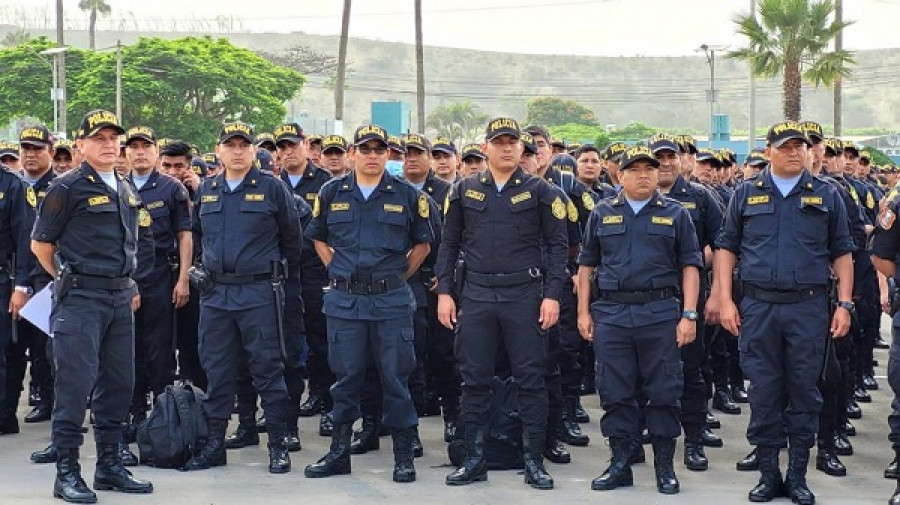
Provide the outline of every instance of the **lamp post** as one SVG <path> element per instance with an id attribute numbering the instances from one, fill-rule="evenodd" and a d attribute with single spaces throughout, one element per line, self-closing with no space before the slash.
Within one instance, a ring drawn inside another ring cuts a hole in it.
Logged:
<path id="1" fill-rule="evenodd" d="M 715 86 L 715 52 L 727 49 L 727 45 L 712 45 L 702 44 L 697 51 L 702 51 L 706 56 L 710 69 L 710 88 L 708 93 L 707 100 L 710 104 L 710 126 L 709 133 L 708 148 L 713 149 L 713 138 L 715 115 L 715 105 L 717 97 Z"/>
<path id="2" fill-rule="evenodd" d="M 39 52 L 40 55 L 52 55 L 54 59 L 52 66 L 52 79 L 51 100 L 53 101 L 54 117 L 54 134 L 59 134 L 60 112 L 60 102 L 65 102 L 65 89 L 60 86 L 59 79 L 60 60 L 63 53 L 68 50 L 68 46 L 62 46 L 48 49 Z"/>

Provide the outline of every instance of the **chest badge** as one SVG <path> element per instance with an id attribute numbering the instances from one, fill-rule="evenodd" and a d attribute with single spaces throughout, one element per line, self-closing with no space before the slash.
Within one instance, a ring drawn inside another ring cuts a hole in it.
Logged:
<path id="1" fill-rule="evenodd" d="M 138 223 L 140 227 L 150 227 L 152 223 L 152 219 L 149 213 L 146 209 L 142 208 L 138 210 Z"/>
<path id="2" fill-rule="evenodd" d="M 424 195 L 420 195 L 418 198 L 418 212 L 420 217 L 424 219 L 428 219 L 430 215 L 430 206 L 428 201 L 428 197 Z"/>

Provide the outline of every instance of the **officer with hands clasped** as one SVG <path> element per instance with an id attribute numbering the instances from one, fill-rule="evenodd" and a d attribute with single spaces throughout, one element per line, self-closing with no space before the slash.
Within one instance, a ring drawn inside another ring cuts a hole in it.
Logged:
<path id="1" fill-rule="evenodd" d="M 328 271 L 329 289 L 324 298 L 324 312 L 327 316 L 328 362 L 337 379 L 330 391 L 333 403 L 332 417 L 334 424 L 330 451 L 316 463 L 306 467 L 305 476 L 315 478 L 350 473 L 352 424 L 360 415 L 359 397 L 366 375 L 366 366 L 371 354 L 380 372 L 383 401 L 383 423 L 392 428 L 394 455 L 393 481 L 412 482 L 417 478 L 413 462 L 413 445 L 419 420 L 406 382 L 416 366 L 412 315 L 417 305 L 406 279 L 417 271 L 429 252 L 433 236 L 428 198 L 408 183 L 387 173 L 385 167 L 389 157 L 387 132 L 379 125 L 366 125 L 356 130 L 350 155 L 355 162 L 355 171 L 323 185 L 314 204 L 313 219 L 309 232 L 318 254 Z"/>
<path id="2" fill-rule="evenodd" d="M 703 260 L 690 214 L 680 203 L 658 193 L 659 163 L 649 148 L 637 145 L 624 151 L 619 170 L 619 180 L 624 189 L 620 194 L 597 204 L 587 222 L 582 249 L 578 259 L 578 327 L 583 339 L 593 341 L 596 359 L 596 385 L 605 413 L 601 421 L 601 431 L 608 437 L 612 458 L 609 468 L 591 484 L 593 490 L 609 490 L 633 484 L 629 460 L 635 446 L 641 443 L 639 416 L 639 398 L 646 398 L 647 425 L 654 449 L 654 463 L 658 492 L 666 494 L 677 494 L 681 489 L 673 468 L 676 439 L 680 433 L 679 415 L 683 378 L 680 348 L 695 341 L 700 270 Z M 590 303 L 592 278 L 595 273 L 596 301 Z"/>
<path id="3" fill-rule="evenodd" d="M 40 208 L 32 234 L 32 249 L 45 271 L 54 277 L 54 306 L 51 313 L 52 349 L 56 379 L 52 420 L 52 442 L 58 451 L 57 474 L 53 496 L 74 503 L 94 503 L 97 497 L 85 484 L 80 474 L 79 449 L 83 442 L 81 429 L 89 395 L 94 422 L 94 434 L 97 445 L 97 461 L 93 488 L 99 490 L 113 490 L 130 493 L 151 493 L 152 484 L 134 478 L 123 466 L 118 449 L 123 437 L 123 423 L 129 408 L 134 382 L 134 310 L 139 309 L 140 299 L 133 277 L 137 272 L 139 227 L 149 227 L 151 219 L 130 183 L 112 170 L 119 153 L 119 136 L 125 133 L 116 116 L 108 111 L 96 110 L 87 114 L 81 124 L 77 144 L 85 161 L 77 168 L 59 177 L 50 187 Z"/>
<path id="4" fill-rule="evenodd" d="M 752 386 L 749 392 L 751 415 L 746 435 L 750 444 L 756 446 L 761 476 L 759 484 L 748 493 L 751 502 L 768 502 L 785 492 L 800 505 L 815 503 L 815 498 L 805 482 L 810 450 L 815 442 L 822 397 L 816 385 L 821 374 L 828 338 L 841 338 L 849 331 L 853 303 L 851 299 L 853 285 L 852 242 L 845 206 L 836 188 L 807 170 L 810 141 L 802 125 L 789 121 L 773 125 L 768 131 L 766 152 L 771 164 L 754 179 L 738 186 L 725 214 L 725 220 L 716 244 L 715 263 L 716 293 L 712 293 L 706 312 L 718 312 L 723 327 L 739 337 L 741 366 Z M 737 264 L 743 297 L 737 306 L 732 294 L 732 272 Z M 786 482 L 782 482 L 778 460 L 780 448 L 790 448 Z M 828 299 L 832 276 L 837 277 L 837 304 L 832 309 Z"/>
<path id="5" fill-rule="evenodd" d="M 548 400 L 545 378 L 548 350 L 547 331 L 558 322 L 560 293 L 564 281 L 568 245 L 566 237 L 567 208 L 556 187 L 539 177 L 527 173 L 518 165 L 524 149 L 518 123 L 510 118 L 498 118 L 488 122 L 483 149 L 488 159 L 488 170 L 463 179 L 451 189 L 445 207 L 445 220 L 436 268 L 438 279 L 438 319 L 447 328 L 457 327 L 455 351 L 463 384 L 461 411 L 464 426 L 466 457 L 461 466 L 446 478 L 447 485 L 462 485 L 487 480 L 486 444 L 492 394 L 491 389 L 498 352 L 504 347 L 518 390 L 519 411 L 523 426 L 525 482 L 538 489 L 553 489 L 553 479 L 544 468 L 542 452 L 546 439 Z M 461 291 L 459 313 L 450 293 L 455 266 L 461 252 L 465 255 L 467 270 Z"/>
<path id="6" fill-rule="evenodd" d="M 269 471 L 274 474 L 290 472 L 291 464 L 285 440 L 290 403 L 283 375 L 285 348 L 283 331 L 284 279 L 286 272 L 299 265 L 302 247 L 302 230 L 295 200 L 287 186 L 272 175 L 261 172 L 253 163 L 256 151 L 252 126 L 239 122 L 223 124 L 216 152 L 225 170 L 214 178 L 203 181 L 198 191 L 193 230 L 200 239 L 203 269 L 194 278 L 201 292 L 199 335 L 200 358 L 209 380 L 208 397 L 203 404 L 209 423 L 209 437 L 203 449 L 186 464 L 187 470 L 201 470 L 226 464 L 225 431 L 233 409 L 236 375 L 244 352 L 266 416 L 268 435 Z"/>

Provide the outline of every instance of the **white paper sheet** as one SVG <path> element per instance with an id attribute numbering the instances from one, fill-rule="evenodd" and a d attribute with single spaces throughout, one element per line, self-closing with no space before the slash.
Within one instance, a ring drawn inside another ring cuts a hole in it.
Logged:
<path id="1" fill-rule="evenodd" d="M 50 317 L 52 306 L 52 289 L 53 283 L 51 282 L 48 286 L 32 296 L 20 311 L 20 315 L 42 331 L 52 337 L 50 330 Z"/>

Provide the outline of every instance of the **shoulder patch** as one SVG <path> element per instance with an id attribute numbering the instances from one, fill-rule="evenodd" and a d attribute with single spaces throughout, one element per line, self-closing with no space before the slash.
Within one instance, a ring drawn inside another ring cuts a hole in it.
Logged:
<path id="1" fill-rule="evenodd" d="M 622 224 L 624 221 L 624 215 L 607 215 L 609 216 L 604 216 L 602 220 L 602 224 Z"/>
<path id="2" fill-rule="evenodd" d="M 670 217 L 652 216 L 651 221 L 652 224 L 657 224 L 661 225 L 674 226 L 674 219 Z"/>
<path id="3" fill-rule="evenodd" d="M 886 230 L 890 230 L 894 223 L 896 219 L 896 214 L 887 206 L 881 210 L 878 216 L 878 224 L 882 229 Z"/>
<path id="4" fill-rule="evenodd" d="M 590 193 L 586 192 L 582 194 L 582 204 L 585 209 L 590 212 L 594 209 L 595 203 Z"/>
<path id="5" fill-rule="evenodd" d="M 27 185 L 26 192 L 26 200 L 29 205 L 33 208 L 37 208 L 37 198 L 34 190 L 31 185 Z"/>
<path id="6" fill-rule="evenodd" d="M 866 207 L 871 210 L 875 208 L 875 203 L 874 198 L 871 191 L 868 191 L 867 194 L 866 203 Z"/>
<path id="7" fill-rule="evenodd" d="M 424 219 L 428 219 L 430 215 L 430 206 L 428 201 L 428 197 L 424 195 L 419 195 L 418 200 L 418 213 L 420 217 Z"/>
<path id="8" fill-rule="evenodd" d="M 750 205 L 762 204 L 769 203 L 770 200 L 769 195 L 761 195 L 759 196 L 747 197 L 747 204 Z"/>
<path id="9" fill-rule="evenodd" d="M 473 199 L 480 202 L 485 200 L 485 194 L 472 189 L 470 189 L 465 192 L 465 197 Z"/>
<path id="10" fill-rule="evenodd" d="M 571 222 L 577 222 L 579 217 L 577 209 L 573 202 L 570 199 L 567 203 L 567 213 L 568 217 Z"/>
<path id="11" fill-rule="evenodd" d="M 566 206 L 558 195 L 553 201 L 551 205 L 552 214 L 558 219 L 564 219 L 567 213 Z"/>

